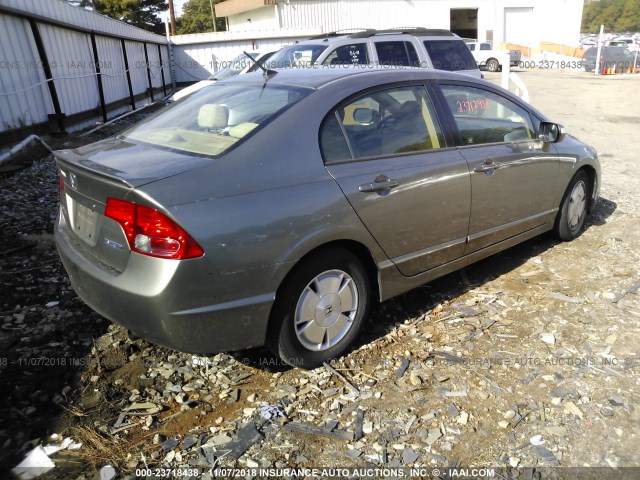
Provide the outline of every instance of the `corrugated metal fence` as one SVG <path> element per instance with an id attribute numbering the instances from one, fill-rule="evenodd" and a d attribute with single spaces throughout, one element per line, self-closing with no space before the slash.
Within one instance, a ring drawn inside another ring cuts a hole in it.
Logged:
<path id="1" fill-rule="evenodd" d="M 172 90 L 168 42 L 166 38 L 92 12 L 71 6 L 64 0 L 0 0 L 0 145 L 19 140 L 31 132 L 69 131 L 87 126 L 99 119 L 103 121 L 162 97 Z"/>
<path id="2" fill-rule="evenodd" d="M 322 33 L 320 28 L 308 28 L 302 29 L 290 28 L 275 30 L 258 30 L 247 32 L 223 32 L 173 36 L 171 39 L 172 43 L 174 75 L 177 83 L 198 81 L 206 78 L 217 70 L 226 66 L 227 62 L 244 51 L 257 51 L 264 53 L 275 51 L 284 46 Z"/>
<path id="3" fill-rule="evenodd" d="M 32 133 L 68 132 L 95 124 L 96 120 L 106 121 L 121 114 L 159 99 L 172 92 L 175 83 L 190 83 L 206 78 L 244 50 L 274 51 L 287 44 L 321 33 L 320 28 L 286 29 L 269 31 L 231 32 L 173 36 L 170 42 L 164 37 L 68 4 L 67 0 L 0 0 L 0 145 L 15 143 Z"/>

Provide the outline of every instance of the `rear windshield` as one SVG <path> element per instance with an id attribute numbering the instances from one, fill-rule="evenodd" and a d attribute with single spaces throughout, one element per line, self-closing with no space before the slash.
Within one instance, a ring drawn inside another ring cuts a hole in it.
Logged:
<path id="1" fill-rule="evenodd" d="M 259 128 L 270 121 L 287 108 L 311 92 L 311 89 L 269 84 L 239 84 L 230 82 L 212 84 L 185 98 L 166 107 L 153 116 L 124 132 L 123 138 L 140 141 L 154 145 L 191 153 L 215 156 L 219 155 L 231 148 L 235 143 L 249 136 Z"/>
<path id="2" fill-rule="evenodd" d="M 448 71 L 475 70 L 478 68 L 474 58 L 467 46 L 461 40 L 425 40 L 424 44 L 434 66 L 434 68 Z"/>
<path id="3" fill-rule="evenodd" d="M 265 64 L 266 67 L 274 69 L 280 68 L 305 67 L 309 67 L 313 65 L 321 54 L 327 47 L 326 45 L 318 45 L 314 44 L 302 45 L 297 44 L 282 48 L 271 57 Z"/>

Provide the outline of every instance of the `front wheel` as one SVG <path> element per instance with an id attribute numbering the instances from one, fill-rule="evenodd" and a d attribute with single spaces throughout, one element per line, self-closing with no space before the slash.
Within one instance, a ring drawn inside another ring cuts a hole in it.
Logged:
<path id="1" fill-rule="evenodd" d="M 348 251 L 341 249 L 333 249 L 320 252 L 299 265 L 284 284 L 274 307 L 272 326 L 277 334 L 271 346 L 275 353 L 285 362 L 291 365 L 307 369 L 314 368 L 329 360 L 345 353 L 359 332 L 369 304 L 369 279 L 361 262 Z"/>
<path id="2" fill-rule="evenodd" d="M 487 60 L 486 66 L 487 70 L 491 72 L 496 72 L 500 69 L 500 65 L 497 59 L 492 59 Z"/>
<path id="3" fill-rule="evenodd" d="M 580 235 L 586 219 L 590 188 L 590 183 L 588 175 L 583 171 L 579 171 L 572 179 L 565 193 L 556 218 L 553 231 L 555 236 L 561 240 L 566 241 L 570 241 L 576 238 Z"/>

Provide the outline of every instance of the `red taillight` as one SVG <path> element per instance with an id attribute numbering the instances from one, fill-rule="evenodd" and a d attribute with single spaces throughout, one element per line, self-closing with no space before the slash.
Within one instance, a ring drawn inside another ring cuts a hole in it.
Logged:
<path id="1" fill-rule="evenodd" d="M 131 250 L 146 255 L 160 258 L 177 259 L 188 259 L 202 256 L 204 252 L 200 246 L 192 239 L 188 233 L 167 216 L 152 208 L 113 198 L 108 198 L 106 207 L 105 216 L 114 220 L 122 226 Z"/>
<path id="2" fill-rule="evenodd" d="M 59 172 L 59 186 L 61 194 L 63 191 L 64 193 L 64 188 L 65 186 L 64 182 L 64 178 L 61 172 Z"/>
<path id="3" fill-rule="evenodd" d="M 129 245 L 133 245 L 133 238 L 134 230 L 136 205 L 130 202 L 111 198 L 109 198 L 106 205 L 105 216 L 114 220 L 121 225 L 127 238 Z"/>

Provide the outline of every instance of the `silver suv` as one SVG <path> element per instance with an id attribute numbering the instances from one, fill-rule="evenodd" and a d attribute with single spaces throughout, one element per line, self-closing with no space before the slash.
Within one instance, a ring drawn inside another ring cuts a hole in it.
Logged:
<path id="1" fill-rule="evenodd" d="M 473 57 L 461 37 L 448 30 L 438 29 L 411 28 L 394 30 L 366 30 L 348 34 L 333 32 L 281 48 L 266 64 L 271 68 L 312 67 L 322 65 L 333 65 L 337 66 L 350 65 L 406 66 L 436 69 L 468 74 L 475 77 L 483 77 Z"/>

